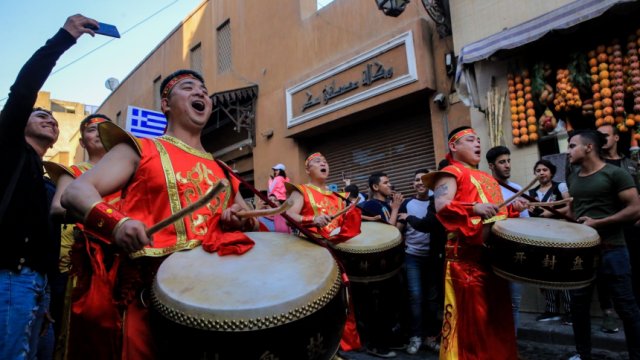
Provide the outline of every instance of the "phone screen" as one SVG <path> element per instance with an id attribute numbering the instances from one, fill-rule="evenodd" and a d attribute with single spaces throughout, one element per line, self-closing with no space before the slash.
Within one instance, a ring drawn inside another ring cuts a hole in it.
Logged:
<path id="1" fill-rule="evenodd" d="M 114 25 L 98 22 L 99 28 L 96 30 L 94 30 L 96 34 L 99 34 L 116 38 L 120 38 L 120 35 L 118 29 Z"/>

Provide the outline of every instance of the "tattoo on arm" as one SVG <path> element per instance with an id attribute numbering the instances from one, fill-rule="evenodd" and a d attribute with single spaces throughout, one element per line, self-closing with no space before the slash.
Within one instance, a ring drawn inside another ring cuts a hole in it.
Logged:
<path id="1" fill-rule="evenodd" d="M 448 192 L 448 186 L 445 184 L 444 184 L 437 186 L 434 192 L 434 198 L 438 198 L 447 194 Z"/>

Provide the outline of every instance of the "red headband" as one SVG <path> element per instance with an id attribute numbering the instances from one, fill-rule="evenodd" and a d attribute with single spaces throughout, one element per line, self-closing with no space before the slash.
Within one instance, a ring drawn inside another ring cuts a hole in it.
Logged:
<path id="1" fill-rule="evenodd" d="M 471 128 L 467 128 L 460 131 L 456 133 L 449 139 L 448 144 L 449 145 L 450 145 L 456 142 L 463 137 L 467 135 L 476 135 L 476 134 L 475 130 Z"/>
<path id="2" fill-rule="evenodd" d="M 100 117 L 95 117 L 88 120 L 84 121 L 80 124 L 80 130 L 81 132 L 85 130 L 89 125 L 108 121 L 110 120 Z"/>
<path id="3" fill-rule="evenodd" d="M 308 157 L 305 161 L 305 167 L 307 167 L 310 161 L 314 159 L 319 157 L 323 157 L 323 155 L 321 153 L 317 152 L 308 156 Z"/>
<path id="4" fill-rule="evenodd" d="M 175 85 L 180 81 L 186 78 L 191 78 L 197 80 L 198 80 L 194 75 L 189 73 L 184 73 L 186 74 L 181 74 L 176 76 L 169 81 L 165 86 L 163 90 L 161 96 L 162 94 L 161 98 L 167 98 L 169 94 Z"/>

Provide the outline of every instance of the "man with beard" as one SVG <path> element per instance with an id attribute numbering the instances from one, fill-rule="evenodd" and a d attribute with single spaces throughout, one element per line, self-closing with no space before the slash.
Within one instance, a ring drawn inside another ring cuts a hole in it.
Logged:
<path id="1" fill-rule="evenodd" d="M 48 217 L 50 200 L 43 176 L 42 158 L 47 150 L 57 139 L 59 132 L 57 122 L 49 111 L 41 109 L 33 109 L 39 90 L 49 75 L 59 57 L 85 33 L 95 35 L 87 26 L 97 26 L 97 22 L 78 14 L 68 18 L 62 28 L 28 60 L 19 73 L 0 116 L 0 157 L 5 168 L 0 177 L 0 232 L 2 236 L 3 248 L 0 254 L 0 333 L 0 359 L 32 358 L 35 354 L 40 330 L 38 326 L 46 309 L 45 299 L 46 273 L 55 269 L 59 240 Z"/>
<path id="2" fill-rule="evenodd" d="M 579 222 L 596 229 L 601 239 L 601 261 L 596 274 L 596 281 L 606 286 L 614 307 L 623 322 L 628 352 L 631 359 L 640 359 L 640 312 L 632 291 L 631 278 L 631 268 L 628 251 L 626 247 L 622 224 L 638 220 L 640 212 L 640 201 L 633 179 L 625 170 L 605 162 L 601 157 L 601 150 L 606 141 L 604 134 L 593 130 L 581 130 L 571 134 L 569 138 L 568 153 L 569 160 L 572 165 L 580 165 L 568 176 L 569 192 L 573 199 L 571 210 Z M 591 359 L 591 326 L 590 307 L 594 283 L 587 287 L 571 291 L 571 310 L 575 343 L 578 354 L 570 359 Z"/>

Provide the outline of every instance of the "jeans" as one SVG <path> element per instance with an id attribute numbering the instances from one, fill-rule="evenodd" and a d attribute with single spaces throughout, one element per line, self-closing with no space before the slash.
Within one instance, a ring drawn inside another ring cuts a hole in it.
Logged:
<path id="1" fill-rule="evenodd" d="M 430 337 L 437 336 L 441 330 L 442 324 L 438 321 L 437 314 L 443 304 L 441 297 L 441 284 L 443 277 L 443 267 L 442 260 L 431 256 L 418 256 L 409 254 L 405 254 L 405 265 L 410 308 L 410 316 L 411 336 L 417 336 L 422 337 L 426 335 Z"/>
<path id="2" fill-rule="evenodd" d="M 39 331 L 36 327 L 39 311 L 45 298 L 46 276 L 27 267 L 23 267 L 19 272 L 4 269 L 0 269 L 0 359 L 6 360 L 21 359 L 29 359 L 34 357 L 37 350 L 37 344 Z"/>
<path id="3" fill-rule="evenodd" d="M 606 290 L 610 295 L 614 308 L 623 322 L 627 347 L 631 360 L 640 360 L 640 312 L 633 293 L 631 282 L 631 273 L 628 250 L 625 246 L 602 251 L 601 264 L 597 274 L 598 282 L 607 286 Z M 589 286 L 584 288 L 571 291 L 571 310 L 576 349 L 583 359 L 591 359 L 591 328 L 590 305 L 594 287 L 593 283 Z"/>
<path id="4" fill-rule="evenodd" d="M 515 331 L 516 337 L 517 335 L 520 316 L 519 318 L 519 311 L 522 298 L 522 284 L 516 282 L 510 281 L 509 286 L 511 296 L 511 300 L 513 315 Z"/>

